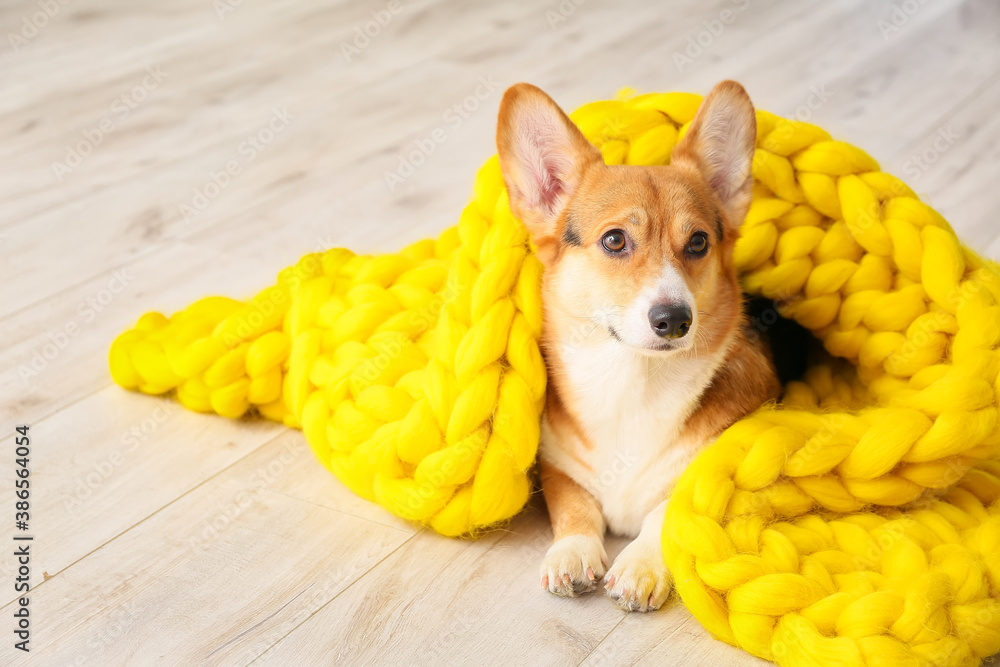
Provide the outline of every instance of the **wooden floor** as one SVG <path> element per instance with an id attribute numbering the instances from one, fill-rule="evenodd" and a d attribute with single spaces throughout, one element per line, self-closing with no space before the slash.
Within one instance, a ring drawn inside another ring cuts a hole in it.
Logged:
<path id="1" fill-rule="evenodd" d="M 1 540 L 13 538 L 14 426 L 28 423 L 33 442 L 31 653 L 13 650 L 14 560 L 6 546 L 0 559 L 0 664 L 57 665 L 513 664 L 518 665 L 753 664 L 744 653 L 711 639 L 676 600 L 658 613 L 625 615 L 603 597 L 561 600 L 539 590 L 537 567 L 550 536 L 543 507 L 532 507 L 507 527 L 476 542 L 451 540 L 414 528 L 348 492 L 313 460 L 301 433 L 268 423 L 206 417 L 112 386 L 105 364 L 109 341 L 148 309 L 172 312 L 208 292 L 247 297 L 305 252 L 341 245 L 365 252 L 391 251 L 452 224 L 468 197 L 475 168 L 492 153 L 496 109 L 504 87 L 520 80 L 536 82 L 569 108 L 620 89 L 705 91 L 722 77 L 741 80 L 761 108 L 812 122 L 864 148 L 938 207 L 975 249 L 1000 258 L 1000 5 L 992 0 L 923 2 L 725 0 L 716 2 L 354 0 L 326 3 L 234 0 L 4 0 L 0 5 L 0 266 Z M 390 188 L 386 180 L 419 145 L 428 153 L 403 181 Z"/>

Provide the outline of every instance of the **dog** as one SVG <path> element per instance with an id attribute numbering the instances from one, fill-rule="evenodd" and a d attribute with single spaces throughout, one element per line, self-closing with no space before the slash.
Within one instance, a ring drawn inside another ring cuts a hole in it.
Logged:
<path id="1" fill-rule="evenodd" d="M 780 394 L 780 385 L 768 347 L 749 327 L 732 251 L 752 198 L 752 163 L 756 138 L 755 111 L 742 85 L 726 80 L 709 92 L 667 166 L 610 166 L 548 94 L 524 82 L 508 88 L 501 102 L 497 129 L 498 155 L 513 214 L 526 224 L 544 268 L 542 349 L 550 380 L 541 427 L 539 475 L 555 538 L 541 565 L 541 586 L 554 594 L 573 597 L 595 589 L 600 581 L 617 606 L 630 611 L 655 611 L 666 601 L 673 586 L 660 547 L 666 501 L 675 480 L 694 457 L 729 425 Z M 609 567 L 603 541 L 605 530 L 634 538 Z"/>

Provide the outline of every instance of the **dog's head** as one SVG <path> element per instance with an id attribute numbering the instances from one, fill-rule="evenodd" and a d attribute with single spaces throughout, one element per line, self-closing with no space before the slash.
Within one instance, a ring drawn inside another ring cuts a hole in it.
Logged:
<path id="1" fill-rule="evenodd" d="M 756 135 L 755 111 L 747 94 L 738 83 L 727 81 L 718 84 L 705 99 L 685 136 L 676 146 L 670 166 L 610 166 L 549 96 L 531 84 L 517 84 L 506 91 L 500 107 L 497 140 L 499 158 L 513 213 L 526 223 L 546 267 L 545 286 L 546 328 L 560 338 L 575 330 L 584 334 L 582 344 L 610 339 L 642 353 L 658 355 L 682 351 L 709 352 L 721 345 L 741 319 L 742 295 L 732 261 L 733 246 L 751 200 L 752 180 L 751 167 Z"/>

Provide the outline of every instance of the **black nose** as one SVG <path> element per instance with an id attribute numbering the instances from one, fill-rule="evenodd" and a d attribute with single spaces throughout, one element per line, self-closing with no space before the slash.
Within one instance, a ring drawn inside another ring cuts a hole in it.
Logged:
<path id="1" fill-rule="evenodd" d="M 672 305 L 656 305 L 650 309 L 648 316 L 651 327 L 658 336 L 666 338 L 679 338 L 685 336 L 689 331 L 692 321 L 692 315 L 690 309 L 687 305 L 670 304 Z"/>

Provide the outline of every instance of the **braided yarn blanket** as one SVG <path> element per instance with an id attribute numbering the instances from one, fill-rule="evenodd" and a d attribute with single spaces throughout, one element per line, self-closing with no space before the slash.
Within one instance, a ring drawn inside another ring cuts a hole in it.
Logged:
<path id="1" fill-rule="evenodd" d="M 781 665 L 975 665 L 1000 649 L 1000 269 L 963 246 L 942 217 L 864 152 L 809 124 L 758 111 L 754 199 L 734 252 L 745 292 L 774 300 L 777 312 L 809 330 L 828 355 L 813 362 L 803 380 L 786 384 L 782 400 L 731 425 L 682 475 L 669 501 L 663 532 L 664 554 L 683 602 L 714 636 Z M 169 317 L 149 312 L 110 346 L 110 371 L 118 385 L 151 394 L 173 393 L 186 408 L 235 418 L 253 412 L 303 430 L 316 457 L 355 493 L 448 536 L 475 534 L 516 514 L 528 500 L 546 384 L 546 367 L 539 350 L 541 264 L 533 254 L 525 227 L 511 215 L 496 156 L 478 171 L 472 199 L 453 228 L 392 255 L 363 256 L 339 248 L 307 255 L 248 301 L 210 296 Z M 570 116 L 609 164 L 665 165 L 702 99 L 686 92 L 633 95 L 626 90 L 618 99 L 589 103 Z"/>

